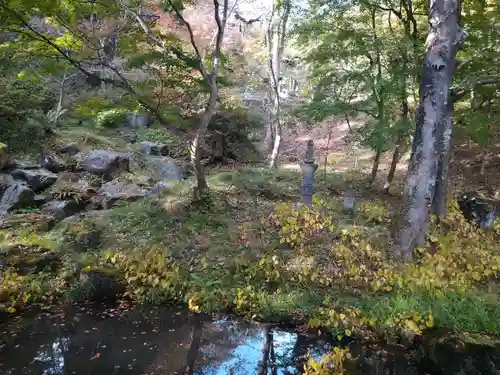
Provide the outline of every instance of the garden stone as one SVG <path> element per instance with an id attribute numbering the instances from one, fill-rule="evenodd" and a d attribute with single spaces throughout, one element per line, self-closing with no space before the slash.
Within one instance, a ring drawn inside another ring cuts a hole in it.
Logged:
<path id="1" fill-rule="evenodd" d="M 58 151 L 56 152 L 63 154 L 67 154 L 71 156 L 78 154 L 80 151 L 80 149 L 77 143 L 75 142 L 73 142 L 68 144 L 59 146 L 56 150 Z"/>
<path id="2" fill-rule="evenodd" d="M 11 169 L 18 169 L 29 170 L 38 169 L 41 167 L 40 166 L 31 162 L 27 161 L 25 161 L 11 160 L 7 168 Z"/>
<path id="3" fill-rule="evenodd" d="M 146 196 L 146 190 L 135 184 L 127 184 L 114 180 L 115 181 L 110 181 L 102 185 L 98 192 L 98 194 L 102 196 L 101 204 L 104 209 L 107 209 L 113 206 L 116 202 L 121 201 L 135 201 Z"/>
<path id="4" fill-rule="evenodd" d="M 314 183 L 314 175 L 318 167 L 318 165 L 314 163 L 314 144 L 312 140 L 308 140 L 307 145 L 306 154 L 303 163 L 299 164 L 303 175 L 303 181 L 301 191 L 302 198 L 302 202 L 306 205 L 312 205 L 314 190 L 315 192 Z"/>
<path id="5" fill-rule="evenodd" d="M 500 202 L 499 202 L 483 197 L 477 192 L 466 192 L 457 198 L 458 205 L 464 217 L 468 220 L 476 223 L 479 228 L 489 230 L 493 229 L 493 224 L 495 220 L 500 214 Z"/>
<path id="6" fill-rule="evenodd" d="M 353 213 L 355 210 L 355 193 L 354 189 L 350 186 L 348 186 L 345 191 L 344 194 L 343 207 L 343 211 L 346 213 Z"/>
<path id="7" fill-rule="evenodd" d="M 66 218 L 61 222 L 61 226 L 64 228 L 61 246 L 65 248 L 80 253 L 86 252 L 99 247 L 101 243 L 101 232 L 97 225 L 93 221 L 87 220 L 87 215 L 83 213 L 73 215 Z"/>
<path id="8" fill-rule="evenodd" d="M 150 156 L 147 160 L 147 164 L 151 170 L 154 175 L 160 180 L 167 181 L 175 181 L 182 180 L 183 175 L 182 169 L 178 162 L 174 159 L 169 157 L 160 157 Z"/>
<path id="9" fill-rule="evenodd" d="M 110 179 L 114 174 L 129 170 L 130 166 L 130 155 L 124 153 L 102 150 L 95 150 L 87 153 L 80 153 L 75 156 L 75 158 L 80 165 L 82 169 L 88 172 L 102 175 Z"/>
<path id="10" fill-rule="evenodd" d="M 18 208 L 28 207 L 34 203 L 35 193 L 33 190 L 26 186 L 21 184 L 15 184 L 9 186 L 3 194 L 0 203 L 0 215 L 4 214 Z"/>
<path id="11" fill-rule="evenodd" d="M 63 201 L 65 200 L 53 200 L 48 202 L 42 206 L 41 211 L 43 213 L 50 214 L 56 218 L 54 219 L 60 220 L 73 215 L 80 211 L 82 209 L 82 205 L 73 200 Z"/>
<path id="12" fill-rule="evenodd" d="M 21 169 L 16 169 L 10 173 L 13 177 L 25 180 L 33 191 L 38 192 L 43 190 L 49 187 L 55 183 L 58 177 L 58 175 L 47 170 L 43 169 L 31 169 L 27 170 Z"/>
<path id="13" fill-rule="evenodd" d="M 150 117 L 148 113 L 141 113 L 135 112 L 130 114 L 128 121 L 128 126 L 134 129 L 141 129 L 149 127 L 150 123 Z"/>
<path id="14" fill-rule="evenodd" d="M 8 166 L 11 160 L 11 157 L 8 148 L 9 147 L 5 144 L 0 142 L 0 170 L 1 170 Z"/>
<path id="15" fill-rule="evenodd" d="M 125 291 L 123 284 L 118 279 L 115 269 L 99 268 L 95 268 L 85 269 L 81 271 L 79 279 L 79 285 L 86 293 L 87 300 L 98 301 L 114 299 Z"/>
<path id="16" fill-rule="evenodd" d="M 45 204 L 54 199 L 54 197 L 50 194 L 46 194 L 48 195 L 35 195 L 34 202 L 34 206 L 39 207 Z"/>
<path id="17" fill-rule="evenodd" d="M 154 196 L 158 195 L 163 191 L 167 189 L 168 189 L 169 186 L 167 182 L 163 181 L 159 181 L 150 188 L 147 192 L 147 196 Z"/>
<path id="18" fill-rule="evenodd" d="M 15 184 L 16 182 L 12 176 L 8 174 L 2 173 L 0 173 L 0 198 L 2 195 L 9 186 Z"/>
<path id="19" fill-rule="evenodd" d="M 169 151 L 167 145 L 146 141 L 140 143 L 140 152 L 146 155 L 157 156 L 168 156 Z"/>
<path id="20" fill-rule="evenodd" d="M 39 155 L 38 161 L 41 167 L 51 172 L 55 173 L 59 172 L 64 169 L 64 162 L 56 155 L 52 153 L 46 152 L 44 152 Z"/>

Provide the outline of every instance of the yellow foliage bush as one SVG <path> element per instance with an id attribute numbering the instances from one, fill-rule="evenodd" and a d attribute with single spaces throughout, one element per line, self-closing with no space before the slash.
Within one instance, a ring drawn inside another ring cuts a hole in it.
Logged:
<path id="1" fill-rule="evenodd" d="M 313 359 L 309 359 L 304 368 L 304 375 L 344 375 L 345 371 L 344 364 L 345 361 L 351 359 L 351 355 L 349 349 L 347 348 L 334 347 L 333 349 L 318 362 Z"/>
<path id="2" fill-rule="evenodd" d="M 304 250 L 304 246 L 307 244 L 307 240 L 314 236 L 323 230 L 327 229 L 333 232 L 334 228 L 331 217 L 321 213 L 321 208 L 325 203 L 320 200 L 315 200 L 312 207 L 300 205 L 296 208 L 289 204 L 281 204 L 276 207 L 275 211 L 271 216 L 269 221 L 271 225 L 279 229 L 280 243 L 284 243 L 288 244 L 293 248 L 299 250 Z"/>
<path id="3" fill-rule="evenodd" d="M 135 300 L 159 303 L 174 300 L 183 295 L 184 290 L 183 279 L 179 266 L 165 256 L 162 251 L 153 250 L 142 252 L 138 252 L 129 256 L 115 252 L 106 252 L 103 259 L 117 266 L 123 273 L 124 279 L 128 286 L 125 295 Z"/>
<path id="4" fill-rule="evenodd" d="M 500 248 L 493 234 L 478 230 L 475 226 L 464 219 L 457 207 L 453 205 L 448 216 L 439 223 L 433 217 L 430 227 L 427 244 L 415 254 L 413 263 L 402 264 L 391 261 L 385 254 L 385 249 L 374 248 L 370 241 L 354 230 L 340 230 L 340 239 L 331 246 L 326 264 L 318 263 L 318 268 L 313 271 L 314 277 L 306 277 L 309 282 L 313 281 L 338 291 L 354 290 L 363 295 L 405 292 L 406 293 L 447 291 L 452 290 L 461 293 L 479 284 L 497 280 L 500 272 Z M 360 309 L 346 308 L 340 309 L 334 306 L 316 309 L 309 322 L 310 327 L 326 326 L 337 332 L 340 338 L 345 335 L 350 336 L 353 332 L 376 326 L 389 326 L 401 331 L 411 331 L 419 335 L 426 329 L 434 327 L 434 317 L 431 311 L 415 311 L 402 313 L 384 321 L 378 321 L 372 317 L 364 316 Z M 271 217 L 271 224 L 278 229 L 281 243 L 286 243 L 299 252 L 310 250 L 312 256 L 317 256 L 322 248 L 307 248 L 305 244 L 310 243 L 320 230 L 334 226 L 330 218 L 322 214 L 319 205 L 295 208 L 291 205 L 284 204 L 277 207 L 275 213 Z M 381 222 L 387 215 L 384 209 L 377 206 L 362 206 L 363 216 L 369 223 Z"/>

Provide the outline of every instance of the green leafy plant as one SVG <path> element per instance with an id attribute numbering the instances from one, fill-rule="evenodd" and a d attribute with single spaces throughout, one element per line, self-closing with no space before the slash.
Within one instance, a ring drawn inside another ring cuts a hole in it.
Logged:
<path id="1" fill-rule="evenodd" d="M 126 122 L 129 112 L 128 110 L 120 108 L 110 109 L 101 111 L 97 113 L 95 121 L 96 126 L 104 128 L 115 128 L 122 125 Z"/>

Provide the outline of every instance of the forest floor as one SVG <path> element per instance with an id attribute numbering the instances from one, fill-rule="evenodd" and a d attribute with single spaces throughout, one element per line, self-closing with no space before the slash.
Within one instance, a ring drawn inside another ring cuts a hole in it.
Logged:
<path id="1" fill-rule="evenodd" d="M 381 163 L 380 177 L 372 186 L 366 183 L 365 172 L 371 168 L 371 153 L 362 151 L 357 156 L 346 153 L 342 139 L 346 130 L 340 122 L 328 141 L 330 130 L 296 128 L 285 135 L 282 167 L 272 171 L 265 167 L 220 167 L 209 170 L 210 201 L 200 206 L 191 204 L 191 181 L 183 181 L 172 185 L 160 196 L 123 204 L 74 220 L 65 219 L 48 228 L 35 223 L 47 218 L 36 211 L 20 213 L 25 217 L 20 224 L 2 232 L 2 245 L 17 264 L 29 265 L 30 272 L 4 272 L 4 286 L 0 294 L 5 306 L 18 309 L 27 304 L 47 305 L 60 300 L 78 301 L 96 298 L 96 285 L 84 288 L 74 269 L 118 278 L 128 297 L 153 304 L 187 303 L 192 310 L 209 313 L 232 312 L 245 318 L 276 322 L 308 323 L 309 328 L 326 327 L 340 337 L 355 335 L 383 335 L 401 342 L 413 341 L 427 331 L 437 329 L 495 335 L 500 334 L 500 299 L 498 295 L 497 279 L 500 274 L 500 249 L 494 235 L 477 231 L 453 207 L 449 219 L 439 225 L 432 225 L 427 247 L 410 266 L 392 262 L 390 252 L 394 218 L 399 211 L 404 170 L 397 176 L 391 196 L 382 194 L 385 161 Z M 313 139 L 319 152 L 315 202 L 311 208 L 299 207 L 301 178 L 297 166 L 303 152 L 304 139 Z M 92 134 L 76 127 L 62 135 L 67 138 L 84 140 L 91 147 L 127 148 L 109 133 Z M 346 179 L 353 181 L 357 194 L 357 212 L 353 215 L 342 212 L 342 196 Z M 97 232 L 100 241 L 84 250 L 69 246 Z M 321 167 L 326 154 L 327 168 Z"/>

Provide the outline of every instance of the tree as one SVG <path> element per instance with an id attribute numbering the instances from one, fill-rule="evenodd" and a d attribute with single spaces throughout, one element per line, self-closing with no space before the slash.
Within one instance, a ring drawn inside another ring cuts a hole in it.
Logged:
<path id="1" fill-rule="evenodd" d="M 350 129 L 349 142 L 369 147 L 375 152 L 369 181 L 373 182 L 377 176 L 381 155 L 387 151 L 395 147 L 392 168 L 388 178 L 389 187 L 402 151 L 407 142 L 409 123 L 407 119 L 409 110 L 406 84 L 400 85 L 411 72 L 412 64 L 401 62 L 401 56 L 406 54 L 408 41 L 404 37 L 403 30 L 393 26 L 390 19 L 392 11 L 382 7 L 376 2 L 370 2 L 354 0 L 350 2 L 332 3 L 327 8 L 317 4 L 312 10 L 316 16 L 310 21 L 299 26 L 298 31 L 300 44 L 309 51 L 306 57 L 312 68 L 311 80 L 315 85 L 313 99 L 306 107 L 305 114 L 317 120 L 321 120 L 331 115 L 340 115 L 348 120 L 350 116 L 362 114 L 369 117 L 362 128 Z M 407 105 L 401 111 L 401 119 L 396 114 L 401 102 Z"/>
<path id="2" fill-rule="evenodd" d="M 222 44 L 227 21 L 228 9 L 228 0 L 223 0 L 222 10 L 218 0 L 213 0 L 214 12 L 214 16 L 217 26 L 217 31 L 214 50 L 208 64 L 205 58 L 200 51 L 196 43 L 192 27 L 185 19 L 182 15 L 180 9 L 176 6 L 172 0 L 167 0 L 168 4 L 187 29 L 189 34 L 191 45 L 195 52 L 199 65 L 199 70 L 203 78 L 210 89 L 209 97 L 205 109 L 200 118 L 197 130 L 190 147 L 190 156 L 191 164 L 194 170 L 197 184 L 192 195 L 194 200 L 200 200 L 204 197 L 208 187 L 203 166 L 201 162 L 201 144 L 211 119 L 215 112 L 217 103 L 218 92 L 217 77 L 220 69 Z"/>
<path id="3" fill-rule="evenodd" d="M 120 48 L 131 56 L 137 53 L 145 54 L 137 47 L 142 45 L 143 39 L 136 22 L 137 17 L 131 18 L 134 13 L 124 8 L 122 3 L 113 1 L 104 3 L 71 1 L 57 4 L 50 1 L 34 3 L 15 0 L 0 0 L 0 17 L 4 20 L 5 30 L 13 33 L 18 37 L 10 43 L 10 47 L 34 56 L 44 56 L 44 62 L 54 61 L 64 71 L 64 64 L 84 74 L 90 86 L 96 87 L 102 84 L 109 84 L 130 94 L 147 110 L 155 116 L 160 122 L 179 134 L 186 133 L 183 129 L 167 122 L 149 96 L 140 89 L 140 83 L 130 81 L 125 76 L 123 70 L 109 59 L 116 51 L 116 44 L 120 39 Z M 155 56 L 159 63 L 164 63 L 168 59 L 168 65 L 184 65 L 184 71 L 191 70 L 193 61 L 174 45 L 170 42 L 160 59 L 157 51 L 149 51 L 148 56 Z M 143 25 L 149 26 L 154 20 L 143 20 L 139 15 Z M 112 41 L 111 46 L 107 41 Z"/>
<path id="4" fill-rule="evenodd" d="M 268 26 L 266 32 L 266 43 L 268 50 L 269 95 L 271 100 L 271 115 L 266 138 L 272 146 L 271 153 L 269 160 L 270 167 L 276 167 L 281 141 L 282 134 L 280 94 L 279 83 L 281 75 L 281 65 L 286 38 L 287 26 L 291 6 L 289 0 L 272 0 L 271 10 L 271 14 L 268 21 Z"/>
<path id="5" fill-rule="evenodd" d="M 457 0 L 437 0 L 430 3 L 429 14 L 429 31 L 427 39 L 426 52 L 420 86 L 420 102 L 416 117 L 416 129 L 413 144 L 411 157 L 405 184 L 404 201 L 404 207 L 400 225 L 399 244 L 402 257 L 410 260 L 415 249 L 425 244 L 425 236 L 429 212 L 434 197 L 439 168 L 443 167 L 446 163 L 443 150 L 450 142 L 451 133 L 449 123 L 451 116 L 451 107 L 452 99 L 450 93 L 455 67 L 455 61 L 458 45 L 466 37 L 463 31 L 459 26 L 459 5 Z"/>

